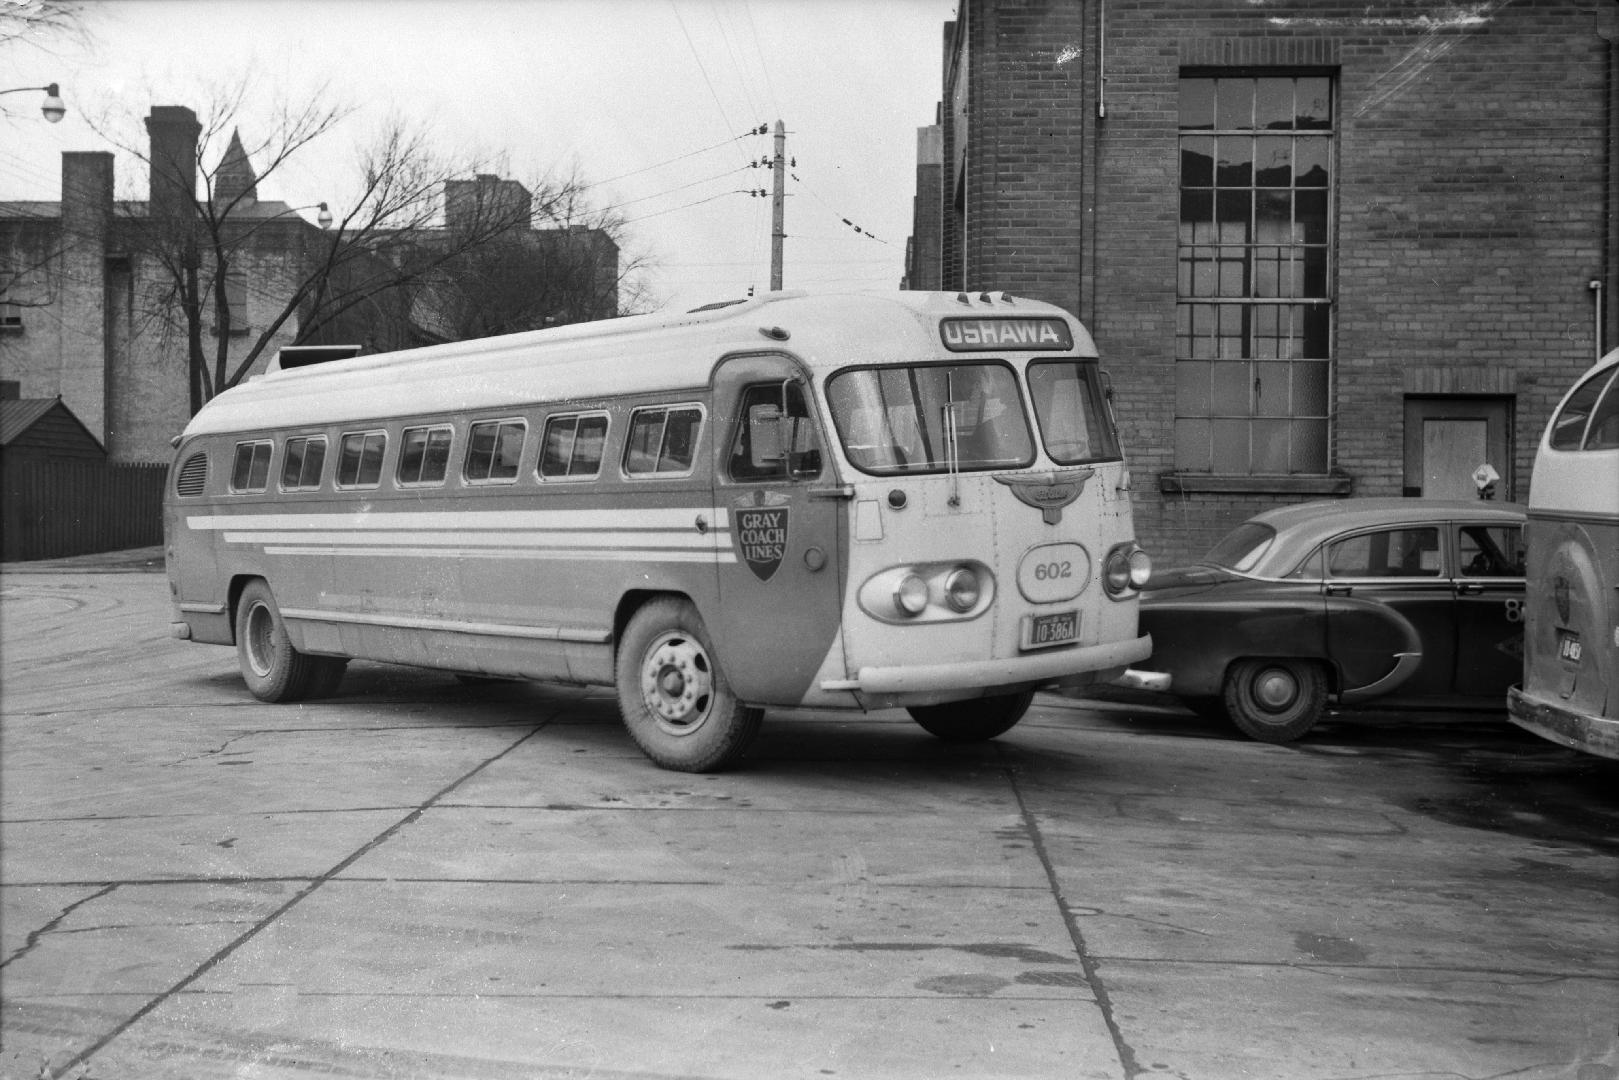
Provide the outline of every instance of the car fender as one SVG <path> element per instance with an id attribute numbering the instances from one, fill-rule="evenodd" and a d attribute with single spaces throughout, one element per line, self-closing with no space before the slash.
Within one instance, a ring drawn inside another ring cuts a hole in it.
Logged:
<path id="1" fill-rule="evenodd" d="M 1220 693 L 1227 668 L 1237 659 L 1254 656 L 1288 657 L 1327 660 L 1323 599 L 1317 590 L 1292 590 L 1276 595 L 1222 595 L 1218 588 L 1188 596 L 1143 603 L 1139 614 L 1140 632 L 1152 635 L 1154 646 L 1150 659 L 1137 667 L 1170 674 L 1173 693 L 1187 697 L 1210 696 Z"/>
<path id="2" fill-rule="evenodd" d="M 1400 612 L 1379 601 L 1363 599 L 1348 595 L 1328 595 L 1325 599 L 1329 629 L 1327 637 L 1328 657 L 1334 668 L 1339 702 L 1349 704 L 1369 700 L 1396 690 L 1420 668 L 1422 657 L 1421 637 L 1415 626 Z"/>

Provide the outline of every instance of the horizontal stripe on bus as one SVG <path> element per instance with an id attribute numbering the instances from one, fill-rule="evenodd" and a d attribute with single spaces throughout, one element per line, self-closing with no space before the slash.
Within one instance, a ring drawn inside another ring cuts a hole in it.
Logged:
<path id="1" fill-rule="evenodd" d="M 730 524 L 725 507 L 700 506 L 696 507 L 611 510 L 350 512 L 346 513 L 258 513 L 195 515 L 186 517 L 186 523 L 192 530 L 211 531 L 230 529 L 295 530 L 380 530 L 407 529 L 593 531 L 618 531 L 641 532 L 675 529 L 694 529 L 698 515 L 708 518 L 710 528 L 725 529 Z"/>
<path id="2" fill-rule="evenodd" d="M 389 628 L 436 631 L 453 633 L 594 644 L 605 644 L 611 640 L 611 630 L 578 628 L 534 627 L 495 623 L 479 623 L 418 617 L 335 612 L 316 609 L 281 609 L 282 618 L 291 620 L 373 626 Z"/>
<path id="3" fill-rule="evenodd" d="M 450 547 L 373 546 L 358 541 L 331 545 L 292 543 L 265 546 L 265 553 L 272 555 L 366 556 L 370 557 L 461 558 L 602 561 L 616 561 L 646 563 L 712 563 L 733 564 L 738 560 L 733 550 L 619 549 L 580 549 L 525 547 Z"/>
<path id="4" fill-rule="evenodd" d="M 414 546 L 424 548 L 455 546 L 524 548 L 601 548 L 684 551 L 689 550 L 713 551 L 717 547 L 715 531 L 703 534 L 689 528 L 684 532 L 665 531 L 659 534 L 590 533 L 504 530 L 498 533 L 470 534 L 466 531 L 383 531 L 363 530 L 341 531 L 245 531 L 226 530 L 222 535 L 226 543 L 346 545 L 357 544 Z"/>

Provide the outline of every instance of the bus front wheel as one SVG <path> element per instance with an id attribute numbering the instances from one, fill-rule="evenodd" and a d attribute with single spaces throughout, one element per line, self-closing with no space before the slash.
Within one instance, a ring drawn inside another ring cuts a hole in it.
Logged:
<path id="1" fill-rule="evenodd" d="M 236 615 L 236 644 L 241 672 L 248 689 L 259 700 L 275 703 L 292 702 L 311 696 L 326 696 L 334 692 L 348 662 L 344 659 L 312 656 L 302 653 L 291 644 L 284 622 L 271 590 L 261 578 L 247 584 L 239 598 Z"/>
<path id="2" fill-rule="evenodd" d="M 907 711 L 918 724 L 934 736 L 949 742 L 974 742 L 992 739 L 1008 731 L 1020 721 L 1030 706 L 1035 691 L 1030 690 L 1017 693 L 985 697 L 937 705 L 908 707 Z"/>
<path id="3" fill-rule="evenodd" d="M 731 766 L 742 756 L 758 731 L 763 714 L 760 708 L 745 706 L 736 699 L 718 665 L 701 618 L 690 600 L 659 596 L 635 611 L 620 640 L 615 675 L 621 714 L 632 737 L 646 755 L 663 768 L 688 772 L 716 771 Z"/>

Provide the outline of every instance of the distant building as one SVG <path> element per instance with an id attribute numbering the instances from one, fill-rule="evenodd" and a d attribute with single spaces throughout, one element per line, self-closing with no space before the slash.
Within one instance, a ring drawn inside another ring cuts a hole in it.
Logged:
<path id="1" fill-rule="evenodd" d="M 1068 306 L 1091 327 L 1116 390 L 1115 406 L 1134 474 L 1138 529 L 1160 563 L 1193 557 L 1244 516 L 1281 503 L 1346 495 L 1475 496 L 1471 472 L 1487 463 L 1501 474 L 1497 498 L 1525 499 L 1536 440 L 1558 395 L 1617 337 L 1613 293 L 1619 282 L 1619 148 L 1613 128 L 1619 66 L 1619 6 L 1608 0 L 1546 0 L 1532 4 L 1348 5 L 1331 0 L 960 0 L 956 21 L 946 24 L 944 76 L 936 125 L 922 129 L 915 232 L 905 279 L 964 291 L 1003 290 Z M 928 174 L 936 144 L 942 164 L 939 184 Z"/>
<path id="2" fill-rule="evenodd" d="M 160 265 L 154 235 L 193 211 L 183 192 L 197 190 L 199 122 L 188 107 L 157 106 L 146 119 L 152 170 L 148 200 L 125 203 L 114 199 L 114 157 L 109 151 L 63 153 L 61 200 L 53 202 L 0 202 L 0 377 L 18 383 L 22 398 L 61 398 L 115 462 L 163 461 L 190 414 L 188 350 L 182 322 L 174 317 L 173 276 Z M 214 204 L 229 204 L 233 262 L 223 282 L 233 314 L 224 335 L 232 369 L 240 365 L 251 343 L 283 312 L 314 259 L 329 249 L 330 237 L 286 203 L 258 198 L 258 178 L 239 138 L 234 135 L 211 179 Z M 425 284 L 374 296 L 311 334 L 301 324 L 306 308 L 277 328 L 253 369 L 261 369 L 279 347 L 304 341 L 361 343 L 368 352 L 443 340 L 445 304 L 432 294 L 455 283 L 442 273 Z M 618 248 L 604 233 L 578 230 L 530 230 L 516 245 L 585 251 L 595 262 L 588 302 L 581 296 L 549 313 L 556 322 L 611 317 L 617 313 Z M 530 194 L 517 182 L 482 176 L 446 190 L 447 225 L 436 234 L 447 238 L 470 204 L 492 188 L 501 199 L 527 201 Z M 391 259 L 431 258 L 435 241 L 430 230 L 387 256 Z M 334 278 L 333 290 L 357 289 L 364 263 Z M 205 313 L 203 350 L 213 356 L 221 329 Z"/>

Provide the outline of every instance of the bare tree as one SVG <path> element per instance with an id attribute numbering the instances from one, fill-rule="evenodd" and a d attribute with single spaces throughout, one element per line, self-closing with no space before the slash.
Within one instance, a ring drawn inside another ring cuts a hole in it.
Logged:
<path id="1" fill-rule="evenodd" d="M 283 104 L 264 119 L 246 117 L 249 88 L 246 80 L 208 107 L 189 160 L 168 161 L 127 139 L 119 145 L 153 170 L 152 204 L 127 222 L 135 252 L 156 267 L 149 313 L 184 339 L 190 373 L 190 403 L 193 414 L 208 399 L 239 382 L 274 343 L 326 341 L 340 328 L 347 334 L 357 325 L 395 345 L 417 297 L 468 255 L 531 228 L 533 207 L 506 199 L 474 197 L 459 206 L 454 229 L 445 224 L 447 183 L 479 174 L 486 162 L 450 159 L 434 150 L 424 130 L 397 118 L 386 123 L 372 144 L 359 154 L 359 188 L 335 211 L 329 229 L 315 230 L 302 215 L 314 210 L 258 201 L 257 186 L 280 173 L 312 143 L 331 134 L 349 110 L 317 104 L 326 96 L 318 90 L 304 103 Z M 274 278 L 254 293 L 256 313 L 250 324 L 240 309 L 245 297 L 232 284 L 250 262 L 263 278 L 263 251 L 281 254 Z M 534 199 L 543 209 L 572 199 L 573 192 L 547 189 Z M 261 136 L 242 143 L 239 130 L 256 126 Z"/>
<path id="2" fill-rule="evenodd" d="M 75 0 L 8 0 L 0 5 L 0 46 L 16 43 L 26 43 L 44 48 L 44 40 L 61 38 L 87 40 L 88 36 L 83 25 L 84 4 Z"/>

